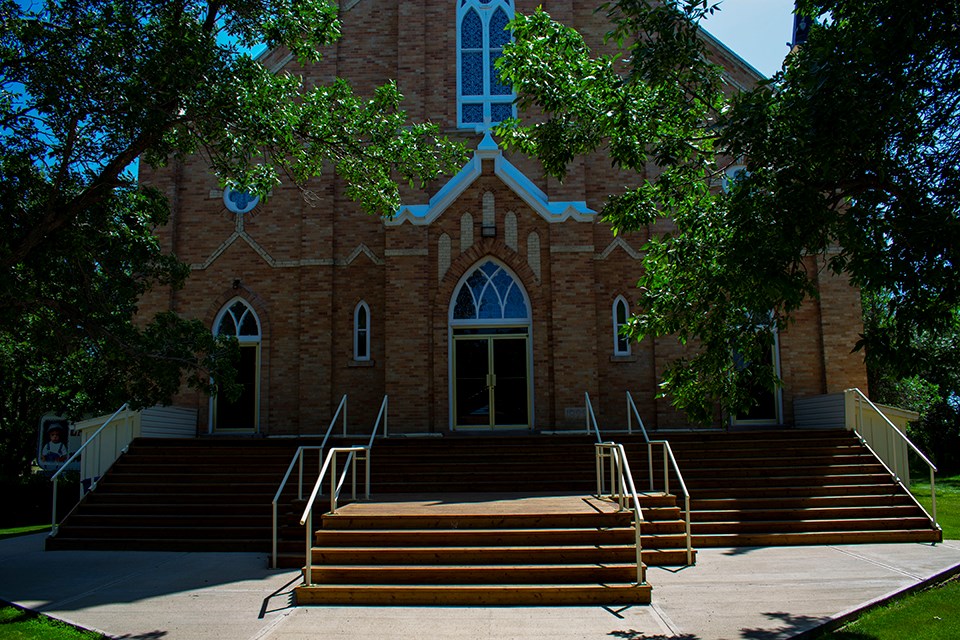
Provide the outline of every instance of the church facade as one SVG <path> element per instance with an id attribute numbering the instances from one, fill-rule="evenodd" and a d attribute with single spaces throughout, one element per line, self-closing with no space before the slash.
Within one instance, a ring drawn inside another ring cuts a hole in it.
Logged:
<path id="1" fill-rule="evenodd" d="M 490 125 L 514 114 L 513 93 L 499 82 L 489 66 L 508 34 L 501 29 L 515 12 L 532 12 L 538 3 L 521 0 L 449 0 L 410 4 L 373 0 L 341 0 L 342 38 L 316 67 L 305 68 L 282 51 L 268 52 L 260 60 L 273 71 L 301 75 L 309 82 L 346 77 L 361 96 L 390 79 L 396 80 L 412 120 L 430 120 L 474 150 L 462 170 L 424 191 L 403 191 L 404 204 L 392 219 L 382 220 L 362 214 L 332 175 L 311 183 L 309 199 L 293 186 L 278 187 L 265 203 L 221 188 L 201 158 L 190 159 L 157 171 L 141 168 L 141 181 L 164 190 L 171 204 L 170 224 L 158 231 L 163 246 L 192 267 L 184 289 L 150 296 L 141 307 L 145 313 L 167 308 L 204 322 L 212 332 L 237 336 L 241 346 L 240 381 L 244 389 L 236 402 L 184 392 L 175 402 L 199 409 L 199 433 L 322 434 L 345 393 L 350 432 L 369 433 L 385 395 L 389 395 L 389 433 L 440 433 L 467 431 L 556 431 L 585 429 L 585 393 L 589 393 L 601 429 L 623 429 L 627 420 L 626 392 L 630 392 L 648 430 L 689 426 L 657 391 L 662 371 L 682 350 L 671 338 L 626 341 L 617 331 L 630 314 L 645 241 L 661 227 L 616 236 L 597 218 L 605 197 L 630 180 L 601 157 L 578 159 L 562 183 L 546 176 L 533 160 L 505 153 L 488 133 Z M 862 356 L 849 352 L 861 329 L 859 295 L 844 279 L 819 269 L 813 256 L 809 267 L 820 272 L 820 298 L 807 304 L 778 338 L 772 354 L 785 386 L 746 417 L 724 417 L 721 424 L 792 425 L 794 399 L 867 386 Z M 569 0 L 542 4 L 554 18 L 578 29 L 598 45 L 606 27 L 594 4 Z M 718 42 L 706 36 L 732 87 L 747 87 L 759 80 L 756 72 Z"/>

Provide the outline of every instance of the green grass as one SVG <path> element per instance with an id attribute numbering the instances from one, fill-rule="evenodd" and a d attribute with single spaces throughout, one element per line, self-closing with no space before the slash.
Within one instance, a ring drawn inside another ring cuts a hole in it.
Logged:
<path id="1" fill-rule="evenodd" d="M 51 527 L 48 523 L 44 525 L 34 525 L 19 527 L 0 529 L 0 540 L 8 538 L 40 532 L 49 531 Z"/>
<path id="2" fill-rule="evenodd" d="M 38 613 L 13 606 L 0 606 L 0 640 L 106 640 L 106 636 L 90 631 L 82 631 L 76 628 Z"/>
<path id="3" fill-rule="evenodd" d="M 937 519 L 943 530 L 944 539 L 960 540 L 960 475 L 936 478 L 937 500 Z M 928 478 L 916 478 L 911 480 L 911 491 L 930 513 L 931 507 L 930 485 Z"/>
<path id="4" fill-rule="evenodd" d="M 954 640 L 960 637 L 960 582 L 955 578 L 949 582 L 934 588 L 898 599 L 882 607 L 872 610 L 841 629 L 818 637 L 818 640 Z"/>

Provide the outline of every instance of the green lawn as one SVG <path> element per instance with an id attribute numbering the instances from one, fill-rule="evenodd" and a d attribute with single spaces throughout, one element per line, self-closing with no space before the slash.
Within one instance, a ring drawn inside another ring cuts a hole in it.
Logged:
<path id="1" fill-rule="evenodd" d="M 937 519 L 943 529 L 944 539 L 960 540 L 960 475 L 936 478 L 937 500 Z M 930 486 L 928 479 L 918 479 L 911 480 L 911 491 L 929 512 L 931 508 Z"/>
<path id="2" fill-rule="evenodd" d="M 867 613 L 841 629 L 818 637 L 822 640 L 954 640 L 960 637 L 960 581 L 954 579 L 944 585 L 899 599 Z"/>
<path id="3" fill-rule="evenodd" d="M 8 538 L 40 532 L 47 531 L 51 528 L 49 524 L 43 525 L 35 525 L 2 529 L 0 529 L 0 539 Z"/>
<path id="4" fill-rule="evenodd" d="M 0 640 L 106 640 L 106 637 L 92 631 L 82 631 L 58 621 L 38 613 L 8 605 L 0 607 Z"/>

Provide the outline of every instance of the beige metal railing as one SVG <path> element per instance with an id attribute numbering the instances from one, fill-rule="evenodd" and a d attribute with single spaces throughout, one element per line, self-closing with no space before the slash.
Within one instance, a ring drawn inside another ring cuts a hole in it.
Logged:
<path id="1" fill-rule="evenodd" d="M 597 494 L 599 498 L 615 498 L 621 511 L 628 507 L 628 503 L 632 503 L 630 507 L 633 513 L 635 537 L 637 583 L 641 585 L 646 584 L 646 568 L 642 559 L 642 548 L 641 525 L 644 520 L 638 493 L 635 486 L 627 457 L 622 445 L 611 442 L 599 442 L 595 444 L 597 464 Z M 604 491 L 604 478 L 606 474 L 606 460 L 610 460 L 610 494 Z"/>
<path id="2" fill-rule="evenodd" d="M 596 418 L 588 392 L 584 392 L 585 400 L 586 432 L 591 433 L 591 427 L 596 436 L 597 442 L 599 444 L 602 440 Z"/>
<path id="3" fill-rule="evenodd" d="M 343 430 L 343 435 L 347 435 L 347 394 L 344 394 L 330 422 L 322 442 L 319 446 L 300 446 L 294 454 L 272 502 L 272 545 L 271 566 L 277 569 L 278 553 L 278 503 L 290 477 L 295 465 L 299 464 L 297 500 L 302 500 L 303 492 L 304 452 L 315 450 L 319 451 L 319 459 L 318 464 L 322 464 L 323 458 L 323 451 L 339 416 L 342 414 Z"/>
<path id="4" fill-rule="evenodd" d="M 300 525 L 306 525 L 306 547 L 305 580 L 306 586 L 312 584 L 312 547 L 313 525 L 313 506 L 326 475 L 332 469 L 330 473 L 330 513 L 336 513 L 339 496 L 348 473 L 352 471 L 352 499 L 356 500 L 356 462 L 360 460 L 365 462 L 365 474 L 366 478 L 365 491 L 366 498 L 369 499 L 369 484 L 370 476 L 369 457 L 365 455 L 361 457 L 356 454 L 369 452 L 369 446 L 352 446 L 350 447 L 335 447 L 330 449 L 325 459 L 303 513 L 300 520 Z M 348 453 L 340 478 L 336 477 L 337 457 L 339 453 Z"/>
<path id="5" fill-rule="evenodd" d="M 300 520 L 300 525 L 306 525 L 306 555 L 304 584 L 308 585 L 312 584 L 312 560 L 313 508 L 321 485 L 330 470 L 330 513 L 336 513 L 339 496 L 349 470 L 352 478 L 352 499 L 356 500 L 356 464 L 358 460 L 365 463 L 365 498 L 370 499 L 371 462 L 370 457 L 373 444 L 382 422 L 385 438 L 387 433 L 388 417 L 388 395 L 384 395 L 377 418 L 367 445 L 331 448 L 326 457 L 318 475 L 317 479 Z M 348 453 L 341 476 L 336 480 L 337 454 Z"/>
<path id="6" fill-rule="evenodd" d="M 651 492 L 656 490 L 653 467 L 653 448 L 658 446 L 662 449 L 663 487 L 663 493 L 670 494 L 670 469 L 672 468 L 676 476 L 684 501 L 684 516 L 687 553 L 687 565 L 693 565 L 693 553 L 691 529 L 690 495 L 669 442 L 665 440 L 650 440 L 631 393 L 627 390 L 626 394 L 628 410 L 628 429 L 632 434 L 631 415 L 636 419 L 647 446 L 647 451 L 649 486 Z"/>
<path id="7" fill-rule="evenodd" d="M 871 401 L 857 387 L 845 391 L 853 400 L 856 406 L 853 429 L 861 442 L 883 465 L 893 478 L 925 513 L 935 528 L 940 528 L 937 522 L 935 476 L 937 468 L 895 424 Z M 928 466 L 932 498 L 931 513 L 926 511 L 909 489 L 904 480 L 909 481 L 909 461 L 906 449 L 911 449 Z M 880 418 L 880 420 L 865 420 L 864 413 L 865 408 L 870 416 Z"/>
<path id="8" fill-rule="evenodd" d="M 58 478 L 65 469 L 78 458 L 83 451 L 92 443 L 97 440 L 99 436 L 110 423 L 123 411 L 127 408 L 128 404 L 124 403 L 121 407 L 116 410 L 100 427 L 97 431 L 80 446 L 74 454 L 69 457 L 53 475 L 50 480 L 53 482 L 52 499 L 52 525 L 50 536 L 54 536 L 58 533 L 59 524 L 57 518 L 57 510 Z M 96 487 L 95 479 L 90 488 L 91 491 Z M 83 492 L 81 484 L 81 497 Z"/>

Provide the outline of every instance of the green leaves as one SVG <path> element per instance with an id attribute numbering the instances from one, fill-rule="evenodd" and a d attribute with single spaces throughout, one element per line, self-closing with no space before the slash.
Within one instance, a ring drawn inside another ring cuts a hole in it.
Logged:
<path id="1" fill-rule="evenodd" d="M 209 327 L 168 314 L 146 319 L 137 316 L 139 299 L 158 285 L 180 287 L 189 269 L 163 250 L 152 230 L 166 221 L 170 207 L 161 193 L 135 186 L 127 170 L 136 159 L 155 165 L 197 153 L 204 154 L 223 183 L 264 196 L 286 180 L 301 186 L 330 169 L 347 181 L 347 191 L 370 215 L 391 215 L 399 206 L 397 179 L 418 185 L 461 167 L 466 151 L 441 136 L 434 125 L 408 123 L 396 85 L 388 84 L 367 97 L 356 96 L 345 81 L 307 86 L 301 78 L 268 70 L 240 49 L 258 42 L 287 49 L 303 62 L 319 62 L 322 50 L 338 37 L 337 5 L 326 0 L 248 0 L 164 2 L 101 0 L 25 4 L 0 2 L 0 236 L 0 347 L 4 348 L 0 369 L 4 380 L 18 380 L 0 391 L 0 430 L 32 428 L 41 413 L 53 409 L 76 415 L 86 411 L 113 409 L 126 399 L 139 406 L 168 401 L 183 381 L 205 391 L 212 376 L 228 385 L 236 345 L 214 340 Z"/>
<path id="2" fill-rule="evenodd" d="M 552 21 L 541 11 L 514 21 L 516 43 L 507 48 L 499 68 L 517 90 L 520 102 L 541 114 L 528 123 L 507 123 L 499 133 L 518 150 L 539 157 L 548 172 L 561 178 L 575 156 L 605 151 L 613 168 L 632 171 L 636 179 L 621 193 L 610 196 L 602 213 L 615 232 L 660 229 L 646 247 L 632 327 L 634 338 L 673 336 L 690 349 L 666 372 L 661 388 L 694 418 L 709 421 L 720 411 L 737 414 L 749 401 L 742 391 L 755 383 L 771 388 L 777 383 L 772 369 L 754 356 L 749 367 L 737 366 L 737 359 L 762 349 L 772 330 L 784 327 L 793 313 L 818 296 L 819 263 L 868 290 L 887 292 L 898 335 L 947 329 L 960 306 L 960 282 L 955 268 L 960 260 L 960 89 L 960 5 L 953 3 L 848 2 L 844 0 L 810 0 L 797 4 L 803 14 L 830 18 L 812 30 L 808 43 L 787 59 L 784 72 L 750 90 L 733 93 L 696 30 L 715 8 L 704 1 L 622 0 L 601 6 L 612 24 L 605 43 L 616 52 L 593 56 L 577 33 Z M 720 188 L 723 171 L 736 162 L 746 165 L 741 179 L 726 191 Z M 744 331 L 744 319 L 766 318 L 764 331 Z M 864 339 L 867 345 L 887 334 L 876 332 Z"/>

